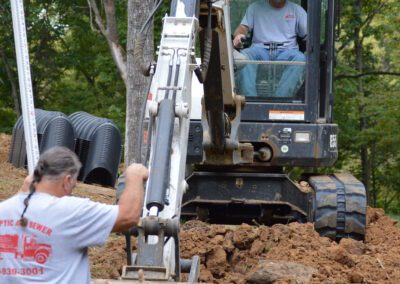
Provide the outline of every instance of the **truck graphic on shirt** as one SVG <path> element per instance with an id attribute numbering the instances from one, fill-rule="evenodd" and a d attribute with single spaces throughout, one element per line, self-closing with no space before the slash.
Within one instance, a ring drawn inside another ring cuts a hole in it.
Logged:
<path id="1" fill-rule="evenodd" d="M 23 236 L 15 235 L 0 235 L 0 260 L 2 259 L 1 255 L 5 253 L 12 253 L 16 259 L 20 257 L 24 261 L 28 261 L 33 260 L 40 264 L 44 264 L 52 253 L 52 249 L 51 245 L 36 242 L 36 236 L 32 235 L 21 235 Z"/>

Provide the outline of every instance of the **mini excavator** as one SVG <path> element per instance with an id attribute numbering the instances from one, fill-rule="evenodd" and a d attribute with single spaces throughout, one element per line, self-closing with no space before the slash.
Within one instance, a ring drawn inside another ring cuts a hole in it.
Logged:
<path id="1" fill-rule="evenodd" d="M 154 281 L 182 281 L 182 273 L 188 273 L 187 282 L 198 282 L 199 270 L 199 257 L 195 256 L 191 259 L 181 259 L 179 252 L 179 234 L 180 220 L 194 218 L 214 223 L 231 224 L 254 221 L 260 224 L 269 224 L 294 222 L 313 222 L 318 233 L 334 240 L 348 237 L 360 240 L 364 239 L 366 218 L 366 197 L 364 185 L 350 174 L 325 174 L 311 173 L 315 168 L 332 166 L 338 157 L 337 139 L 338 127 L 332 120 L 333 104 L 333 78 L 335 58 L 334 44 L 338 29 L 340 1 L 330 0 L 293 0 L 308 12 L 308 33 L 299 48 L 306 54 L 306 63 L 275 61 L 252 61 L 238 57 L 232 45 L 232 30 L 239 24 L 251 0 L 171 0 L 170 15 L 164 17 L 160 44 L 157 50 L 158 60 L 153 64 L 145 64 L 140 54 L 143 49 L 149 19 L 137 40 L 135 52 L 143 73 L 152 77 L 149 98 L 147 105 L 148 115 L 149 175 L 142 218 L 137 229 L 138 249 L 128 260 L 128 265 L 123 268 L 122 279 Z M 238 74 L 246 64 L 257 65 L 256 92 L 250 97 L 240 93 Z M 282 97 L 275 94 L 285 70 L 295 67 L 301 69 L 297 85 Z M 292 181 L 284 168 L 298 166 L 306 172 L 299 181 Z M 149 20 L 162 1 L 158 0 Z M 199 51 L 201 56 L 201 64 L 195 59 Z"/>

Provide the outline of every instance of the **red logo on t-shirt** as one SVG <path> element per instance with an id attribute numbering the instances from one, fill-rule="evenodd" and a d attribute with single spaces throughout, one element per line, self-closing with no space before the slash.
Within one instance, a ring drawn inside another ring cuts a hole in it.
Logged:
<path id="1" fill-rule="evenodd" d="M 8 253 L 14 254 L 15 259 L 21 258 L 24 262 L 25 261 L 33 260 L 40 264 L 44 264 L 52 253 L 52 249 L 51 245 L 42 243 L 36 243 L 36 236 L 32 235 L 24 235 L 20 236 L 16 234 L 14 235 L 0 235 L 0 260 L 2 260 L 1 254 Z"/>
<path id="2" fill-rule="evenodd" d="M 289 13 L 285 15 L 284 18 L 286 20 L 292 20 L 296 19 L 296 18 L 295 14 Z"/>

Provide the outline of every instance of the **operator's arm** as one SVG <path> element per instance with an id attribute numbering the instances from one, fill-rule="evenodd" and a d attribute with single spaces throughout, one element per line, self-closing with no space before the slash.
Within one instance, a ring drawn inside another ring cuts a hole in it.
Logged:
<path id="1" fill-rule="evenodd" d="M 299 7 L 297 11 L 297 15 L 296 32 L 297 36 L 298 36 L 302 39 L 304 39 L 307 35 L 307 14 L 305 10 L 301 7 Z"/>
<path id="2" fill-rule="evenodd" d="M 235 30 L 233 43 L 236 48 L 240 48 L 242 47 L 242 43 L 241 39 L 244 38 L 245 38 L 249 31 L 249 29 L 247 26 L 243 25 L 239 25 L 236 30 Z"/>
<path id="3" fill-rule="evenodd" d="M 139 164 L 131 164 L 126 170 L 125 177 L 126 175 L 126 184 L 125 189 L 119 201 L 119 209 L 117 219 L 113 228 L 112 232 L 120 232 L 125 231 L 129 229 L 133 226 L 138 224 L 142 210 L 143 204 L 143 191 L 144 183 L 148 177 L 148 171 L 143 165 Z"/>

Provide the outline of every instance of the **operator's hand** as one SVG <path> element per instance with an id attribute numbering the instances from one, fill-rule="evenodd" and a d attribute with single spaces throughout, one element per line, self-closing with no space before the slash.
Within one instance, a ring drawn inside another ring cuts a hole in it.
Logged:
<path id="1" fill-rule="evenodd" d="M 148 169 L 144 166 L 142 164 L 136 163 L 134 163 L 127 167 L 125 174 L 126 178 L 139 177 L 144 181 L 145 181 L 148 179 L 149 173 Z"/>
<path id="2" fill-rule="evenodd" d="M 236 35 L 233 41 L 234 46 L 239 49 L 242 48 L 243 48 L 243 40 L 247 37 L 243 34 L 240 34 Z"/>
<path id="3" fill-rule="evenodd" d="M 29 192 L 29 189 L 33 179 L 33 176 L 32 175 L 28 175 L 24 180 L 24 181 L 20 189 L 20 192 Z"/>
<path id="4" fill-rule="evenodd" d="M 119 200 L 118 205 L 118 216 L 116 220 L 112 232 L 124 232 L 135 226 L 139 223 L 141 214 L 142 212 L 144 196 L 144 183 L 147 179 L 149 174 L 148 169 L 141 164 L 135 163 L 127 167 L 124 174 L 126 183 L 125 184 L 125 188 Z"/>

